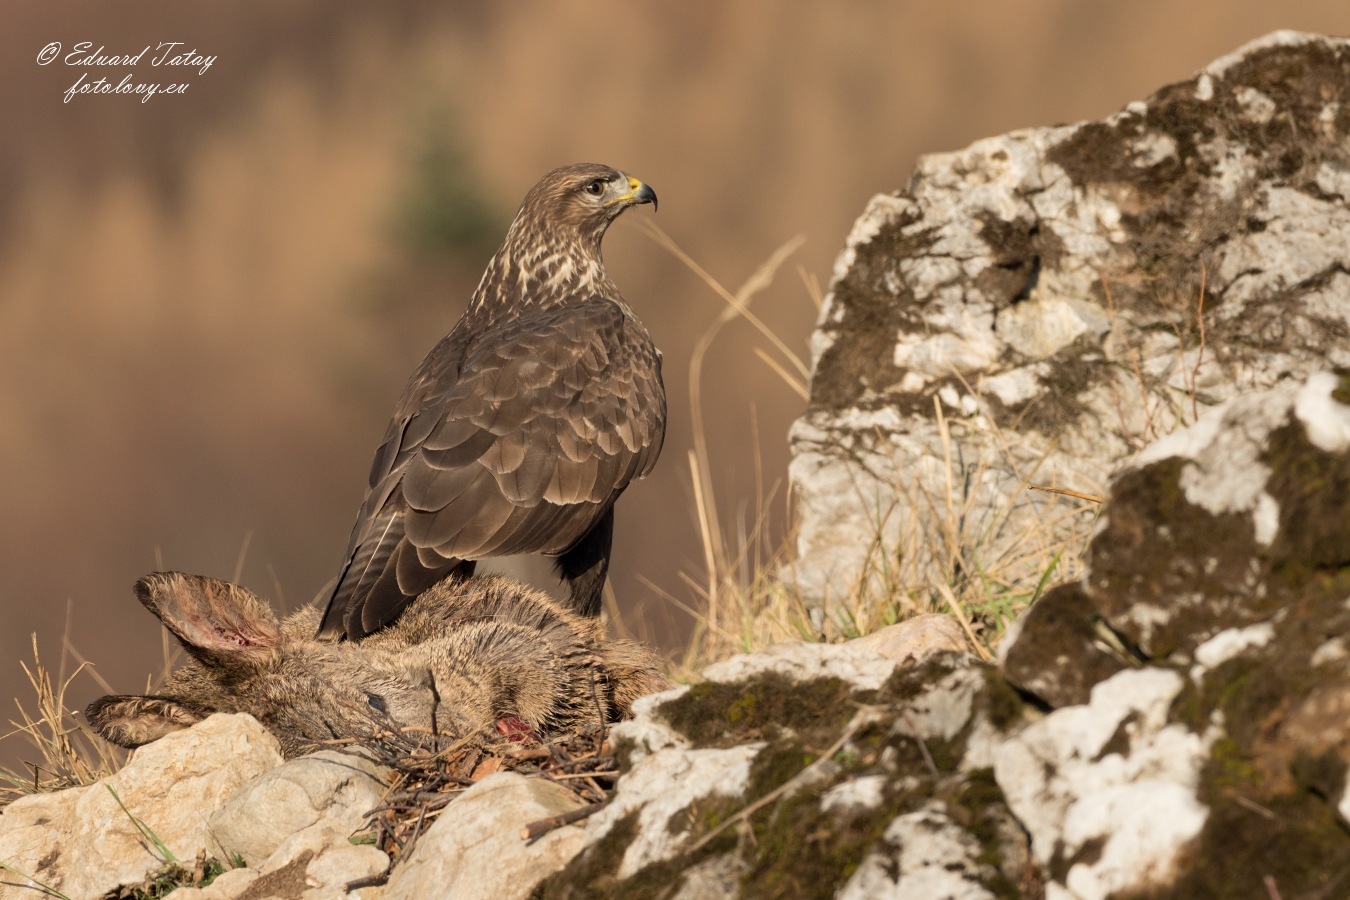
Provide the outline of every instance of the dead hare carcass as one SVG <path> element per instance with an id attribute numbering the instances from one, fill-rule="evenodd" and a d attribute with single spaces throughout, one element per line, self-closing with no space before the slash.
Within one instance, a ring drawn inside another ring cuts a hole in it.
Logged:
<path id="1" fill-rule="evenodd" d="M 219 712 L 250 713 L 275 735 L 288 759 L 324 740 L 364 737 L 400 726 L 451 739 L 494 728 L 503 734 L 528 729 L 540 735 L 627 716 L 633 699 L 666 687 L 655 654 L 640 644 L 605 639 L 600 621 L 573 613 L 540 592 L 503 577 L 447 579 L 420 595 L 392 625 L 357 642 L 325 643 L 314 639 L 320 611 L 308 606 L 279 621 L 265 602 L 243 587 L 200 576 L 165 571 L 142 578 L 135 587 L 137 597 L 177 637 L 192 658 L 170 676 L 157 694 L 146 696 L 106 696 L 91 704 L 85 715 L 101 736 L 123 747 L 137 747 Z"/>

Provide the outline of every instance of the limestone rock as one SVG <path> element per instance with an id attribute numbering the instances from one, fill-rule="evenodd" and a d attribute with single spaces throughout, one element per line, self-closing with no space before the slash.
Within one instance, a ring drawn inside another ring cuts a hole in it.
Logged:
<path id="1" fill-rule="evenodd" d="M 1091 687 L 1130 666 L 1127 655 L 1116 651 L 1093 625 L 1093 606 L 1080 584 L 1065 584 L 1049 591 L 1008 629 L 999 647 L 999 658 L 1005 676 L 1013 683 L 1054 707 L 1089 703 Z M 1030 630 L 1036 638 L 1024 641 L 1019 639 L 1024 630 Z"/>
<path id="2" fill-rule="evenodd" d="M 1350 892 L 1350 428 L 1350 372 L 1321 374 L 1229 400 L 1187 429 L 1155 444 L 1112 480 L 1082 582 L 1050 591 L 1011 630 L 1002 650 L 1006 676 L 964 653 L 940 653 L 915 666 L 900 666 L 853 642 L 841 645 L 788 644 L 718 664 L 703 681 L 655 695 L 636 705 L 637 720 L 616 727 L 612 739 L 629 750 L 614 800 L 587 823 L 583 850 L 538 891 L 551 900 L 614 895 L 755 898 L 784 885 L 813 885 L 819 896 L 981 900 L 1013 896 L 1068 900 L 1137 896 L 1173 900 L 1245 896 L 1272 877 L 1283 896 L 1341 896 Z M 1048 715 L 1025 703 L 1012 685 L 1048 701 Z"/>
<path id="3" fill-rule="evenodd" d="M 289 836 L 322 822 L 347 836 L 362 824 L 366 812 L 378 806 L 386 786 L 380 769 L 366 758 L 355 755 L 326 750 L 289 761 L 263 775 L 234 794 L 210 819 L 211 830 L 220 846 L 250 863 L 265 862 Z"/>
<path id="4" fill-rule="evenodd" d="M 885 851 L 870 854 L 838 895 L 839 900 L 907 900 L 916 897 L 957 900 L 995 900 L 995 896 L 981 882 L 991 880 L 994 872 L 978 860 L 982 847 L 972 835 L 940 812 L 924 811 L 900 816 L 893 820 L 884 833 Z"/>
<path id="5" fill-rule="evenodd" d="M 1058 588 L 1040 602 L 1073 595 L 1054 615 L 1037 615 L 1038 603 L 1005 642 L 1009 680 L 1060 708 L 1001 744 L 995 774 L 1010 808 L 1030 833 L 1037 864 L 1058 875 L 1049 884 L 1080 900 L 1139 894 L 1177 898 L 1235 896 L 1269 875 L 1285 896 L 1350 891 L 1350 839 L 1346 833 L 1345 779 L 1350 761 L 1350 531 L 1350 374 L 1326 373 L 1227 401 L 1193 426 L 1154 444 L 1116 476 L 1090 549 L 1090 569 L 1080 586 Z M 1111 666 L 1099 664 L 1107 645 L 1114 644 Z M 1088 689 L 1088 703 L 1075 703 L 1072 692 Z M 1064 672 L 1079 673 L 1067 692 Z"/>
<path id="6" fill-rule="evenodd" d="M 698 835 L 691 832 L 690 812 L 700 806 L 739 801 L 749 786 L 751 764 L 763 746 L 759 741 L 727 749 L 699 749 L 667 748 L 647 757 L 626 776 L 625 788 L 607 806 L 587 821 L 586 844 L 596 844 L 621 825 L 635 829 L 636 835 L 625 849 L 616 871 L 618 878 L 628 878 L 645 867 L 678 856 Z"/>
<path id="7" fill-rule="evenodd" d="M 1111 894 L 1169 885 L 1178 874 L 1179 856 L 1203 828 L 1210 812 L 1197 796 L 1201 771 L 1222 731 L 1212 727 L 1197 735 L 1184 724 L 1167 722 L 1169 706 L 1183 687 L 1184 679 L 1169 669 L 1124 671 L 1094 687 L 1090 704 L 1061 709 L 1017 735 L 1002 747 L 994 770 L 1011 809 L 1031 834 L 1036 861 L 1048 867 L 1057 855 L 1070 864 L 1063 884 L 1082 900 L 1102 900 Z"/>
<path id="8" fill-rule="evenodd" d="M 961 626 L 950 615 L 936 614 L 924 614 L 880 629 L 867 635 L 847 642 L 849 649 L 876 653 L 901 665 L 912 665 L 921 663 L 934 654 L 941 652 L 966 652 L 969 646 Z"/>
<path id="9" fill-rule="evenodd" d="M 222 875 L 206 888 L 181 888 L 173 894 L 179 900 L 239 900 L 243 898 L 276 898 L 280 900 L 372 900 L 383 895 L 384 888 L 374 887 L 345 893 L 343 886 L 349 882 L 384 872 L 389 866 L 388 856 L 370 845 L 350 845 L 345 832 L 335 829 L 327 822 L 322 821 L 288 837 L 264 863 L 258 866 L 233 870 Z"/>
<path id="10" fill-rule="evenodd" d="M 584 832 L 578 826 L 563 826 L 528 844 L 520 836 L 521 829 L 531 822 L 565 813 L 582 805 L 570 791 L 546 781 L 513 773 L 498 773 L 482 780 L 450 805 L 418 841 L 409 859 L 396 868 L 382 895 L 390 900 L 478 900 L 523 900 L 540 880 L 563 867 L 581 847 Z"/>
<path id="11" fill-rule="evenodd" d="M 1350 41 L 1279 31 L 1103 121 L 1019 131 L 920 159 L 906 189 L 870 201 L 837 261 L 815 334 L 809 408 L 793 428 L 791 477 L 802 511 L 794 583 L 823 611 L 879 571 L 902 543 L 905 583 L 924 585 L 953 564 L 944 541 L 912 543 L 914 535 L 958 534 L 963 568 L 997 563 L 1000 577 L 1033 588 L 1060 542 L 1091 529 L 1092 510 L 1074 499 L 1026 490 L 1025 480 L 1102 496 L 1110 474 L 1140 449 L 1234 396 L 1350 363 L 1350 108 Z"/>
<path id="12" fill-rule="evenodd" d="M 1024 721 L 1022 702 L 991 670 L 963 652 L 938 653 L 917 666 L 898 666 L 862 646 L 789 643 L 708 668 L 705 681 L 644 699 L 635 706 L 636 720 L 615 727 L 611 740 L 629 749 L 626 769 L 609 804 L 587 821 L 583 851 L 537 893 L 553 900 L 599 896 L 654 896 L 664 891 L 686 900 L 724 900 L 811 885 L 812 895 L 830 896 L 849 883 L 850 896 L 890 896 L 934 900 L 949 896 L 985 898 L 1008 878 L 996 864 L 979 861 L 991 855 L 1015 861 L 1018 876 L 1029 858 L 1025 838 L 1005 805 L 990 768 L 992 751 Z M 892 872 L 898 863 L 905 876 L 897 887 Z M 940 893 L 958 884 L 969 893 Z M 833 745 L 830 759 L 818 758 Z"/>
<path id="13" fill-rule="evenodd" d="M 164 864 L 108 790 L 110 786 L 132 814 L 157 836 L 178 860 L 191 862 L 203 847 L 211 856 L 218 853 L 206 821 L 242 785 L 283 762 L 278 743 L 255 719 L 248 715 L 216 714 L 196 725 L 138 749 L 124 769 L 95 785 L 21 798 L 8 805 L 0 817 L 0 861 L 76 900 L 98 897 L 120 886 L 138 884 Z M 0 899 L 35 897 L 32 887 L 0 884 Z M 20 881 L 10 873 L 4 881 Z"/>
<path id="14" fill-rule="evenodd" d="M 846 645 L 785 641 L 759 653 L 738 655 L 707 667 L 701 674 L 706 682 L 730 683 L 761 675 L 772 674 L 795 682 L 805 682 L 823 679 L 839 679 L 854 689 L 875 689 L 881 686 L 897 666 L 894 660 L 876 657 L 871 651 L 858 652 Z"/>

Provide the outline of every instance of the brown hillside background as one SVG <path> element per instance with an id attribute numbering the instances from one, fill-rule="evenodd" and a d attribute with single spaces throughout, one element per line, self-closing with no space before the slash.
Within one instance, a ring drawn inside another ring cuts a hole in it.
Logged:
<path id="1" fill-rule="evenodd" d="M 0 557 L 0 705 L 30 696 L 21 668 L 33 631 L 54 670 L 69 609 L 71 641 L 118 691 L 138 692 L 161 663 L 160 628 L 132 597 L 130 584 L 157 565 L 230 578 L 246 542 L 242 582 L 289 609 L 309 600 L 337 570 L 372 455 L 407 372 L 455 320 L 521 196 L 546 169 L 577 161 L 609 162 L 651 183 L 662 200 L 654 220 L 732 290 L 777 247 L 799 232 L 809 239 L 755 307 L 802 354 L 815 312 L 794 266 L 799 263 L 825 283 L 848 228 L 871 194 L 902 187 L 917 156 L 1017 128 L 1101 117 L 1276 27 L 1350 34 L 1350 7 L 1342 0 L 1089 3 L 1073 0 L 942 3 L 617 2 L 351 2 L 347 0 L 197 0 L 191 3 L 9 0 L 0 32 Z M 691 444 L 686 370 L 693 344 L 723 302 L 634 226 L 645 206 L 612 229 L 604 250 L 612 275 L 664 351 L 671 412 L 665 455 L 652 478 L 631 488 L 620 503 L 611 583 L 626 617 L 666 648 L 678 647 L 690 621 L 640 580 L 690 599 L 677 573 L 702 570 L 685 453 Z M 756 411 L 766 486 L 786 478 L 786 431 L 804 404 L 753 352 L 768 343 L 742 321 L 721 334 L 704 369 L 713 472 L 725 517 L 756 494 L 750 410 Z M 184 96 L 61 98 L 83 68 L 35 62 L 43 45 L 89 40 L 115 54 L 153 45 L 140 67 L 90 73 L 192 85 Z M 173 40 L 218 58 L 206 74 L 151 69 L 154 43 Z M 71 699 L 81 705 L 102 691 L 84 679 Z M 0 747 L 0 763 L 20 754 L 13 740 Z"/>

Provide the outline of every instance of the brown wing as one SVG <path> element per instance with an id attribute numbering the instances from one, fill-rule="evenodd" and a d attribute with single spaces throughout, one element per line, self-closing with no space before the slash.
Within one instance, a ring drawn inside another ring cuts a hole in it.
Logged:
<path id="1" fill-rule="evenodd" d="M 357 638 L 392 621 L 405 604 L 463 561 L 521 553 L 561 554 L 585 534 L 633 478 L 645 476 L 655 463 L 663 442 L 666 409 L 658 356 L 644 327 L 613 302 L 597 297 L 581 303 L 535 311 L 491 327 L 457 353 L 450 335 L 413 377 L 372 467 L 370 491 L 353 530 L 346 563 L 324 618 L 319 635 Z"/>

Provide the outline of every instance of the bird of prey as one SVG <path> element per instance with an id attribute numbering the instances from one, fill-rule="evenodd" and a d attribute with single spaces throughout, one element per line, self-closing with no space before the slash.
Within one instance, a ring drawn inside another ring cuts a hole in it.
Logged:
<path id="1" fill-rule="evenodd" d="M 582 614 L 597 615 L 610 556 L 614 502 L 632 479 L 647 476 L 657 460 L 665 433 L 666 407 L 659 350 L 605 271 L 600 240 L 613 220 L 630 206 L 657 201 L 652 188 L 608 166 L 581 163 L 549 172 L 530 190 L 459 322 L 430 352 L 410 377 L 372 464 L 368 493 L 353 528 L 344 562 L 320 626 L 319 638 L 356 640 L 392 622 L 410 600 L 448 575 L 471 576 L 476 559 L 524 553 L 552 555 L 556 572 L 568 582 L 572 605 Z"/>

